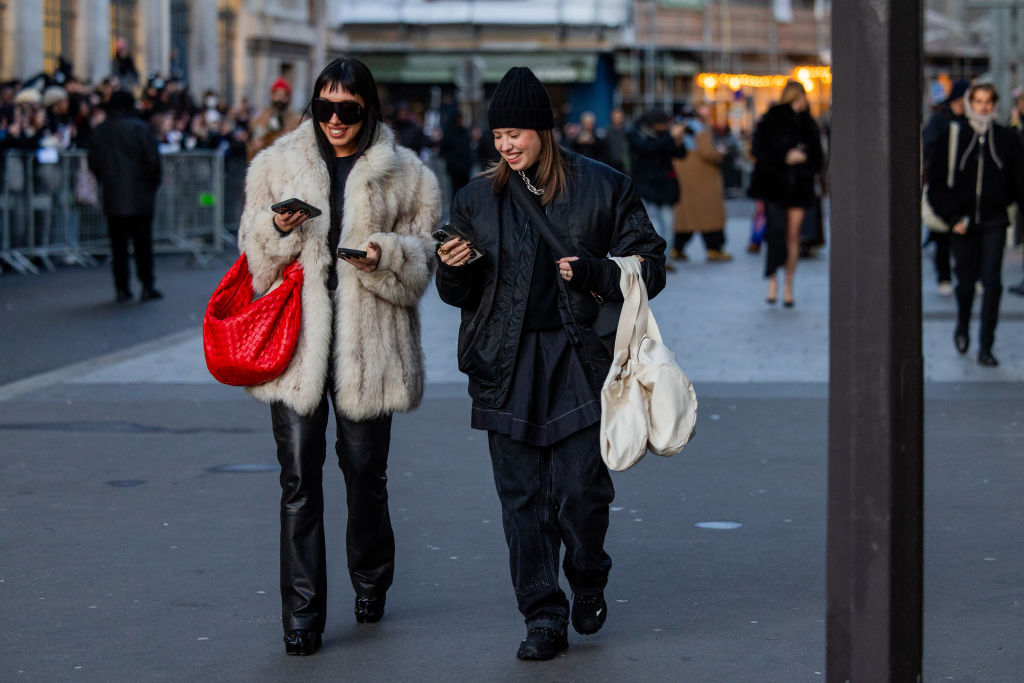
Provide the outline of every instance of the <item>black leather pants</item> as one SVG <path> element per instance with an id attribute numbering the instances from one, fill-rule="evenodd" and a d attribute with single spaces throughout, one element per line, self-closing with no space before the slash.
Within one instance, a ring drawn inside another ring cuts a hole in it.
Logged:
<path id="1" fill-rule="evenodd" d="M 322 634 L 325 624 L 327 586 L 323 512 L 322 471 L 326 456 L 326 431 L 328 420 L 328 403 L 326 395 L 312 415 L 300 415 L 282 403 L 271 404 L 273 428 L 281 470 L 280 480 L 282 488 L 281 511 L 280 576 L 284 630 L 306 629 Z M 364 597 L 383 596 L 393 580 L 395 544 L 388 508 L 386 468 L 390 440 L 391 414 L 360 423 L 336 414 L 337 430 L 336 451 L 346 484 L 348 515 L 346 543 L 349 573 L 357 595 Z"/>

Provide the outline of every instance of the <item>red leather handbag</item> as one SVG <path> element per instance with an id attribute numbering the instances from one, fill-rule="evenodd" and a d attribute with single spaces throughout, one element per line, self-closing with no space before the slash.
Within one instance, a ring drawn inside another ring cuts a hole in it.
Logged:
<path id="1" fill-rule="evenodd" d="M 212 376 L 221 383 L 237 386 L 253 386 L 272 380 L 282 374 L 289 364 L 297 342 L 301 323 L 301 292 L 304 272 L 297 260 L 284 268 L 282 284 L 256 300 L 246 257 L 243 253 L 223 278 L 211 297 L 203 321 L 203 341 L 207 366 Z"/>

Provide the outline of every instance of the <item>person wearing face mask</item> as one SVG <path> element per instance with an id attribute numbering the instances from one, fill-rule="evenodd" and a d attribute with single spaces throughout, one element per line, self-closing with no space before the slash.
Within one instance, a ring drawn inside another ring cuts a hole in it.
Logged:
<path id="1" fill-rule="evenodd" d="M 752 153 L 756 160 L 748 193 L 752 198 L 764 200 L 766 221 L 765 240 L 767 244 L 765 276 L 769 281 L 765 302 L 773 304 L 777 301 L 778 291 L 777 270 L 784 266 L 785 278 L 783 302 L 787 308 L 795 304 L 793 287 L 800 246 L 800 232 L 806 210 L 815 200 L 815 175 L 821 171 L 824 158 L 818 126 L 808 111 L 808 101 L 804 87 L 799 81 L 788 81 L 783 89 L 779 103 L 766 112 L 756 127 L 752 143 Z"/>
<path id="2" fill-rule="evenodd" d="M 271 145 L 279 137 L 295 129 L 300 123 L 300 115 L 290 109 L 292 89 L 288 81 L 282 77 L 277 79 L 272 85 L 270 94 L 271 104 L 260 112 L 250 123 L 251 135 L 248 146 L 248 155 L 250 159 L 263 149 Z"/>
<path id="3" fill-rule="evenodd" d="M 957 139 L 952 187 L 948 183 L 949 136 L 939 136 L 928 170 L 928 199 L 935 213 L 952 227 L 951 246 L 955 262 L 958 315 L 953 337 L 958 353 L 965 354 L 970 346 L 969 325 L 976 284 L 980 280 L 984 289 L 982 304 L 977 362 L 982 366 L 995 367 L 999 363 L 992 353 L 1002 291 L 1001 270 L 1007 229 L 1009 222 L 1007 208 L 1014 203 L 1024 207 L 1024 151 L 1015 131 L 996 123 L 998 95 L 992 84 L 980 83 L 968 89 L 966 114 L 968 125 Z"/>
<path id="4" fill-rule="evenodd" d="M 638 256 L 649 295 L 653 298 L 665 285 L 665 242 L 654 230 L 632 179 L 607 166 L 558 147 L 553 134 L 554 120 L 548 91 L 529 68 L 515 67 L 508 71 L 497 86 L 488 109 L 489 125 L 500 160 L 454 196 L 450 226 L 463 234 L 438 245 L 437 289 L 443 301 L 462 310 L 458 347 L 459 368 L 469 377 L 473 428 L 486 431 L 507 544 L 514 591 L 528 631 L 516 654 L 521 659 L 547 661 L 568 647 L 567 626 L 570 620 L 578 634 L 596 634 L 608 614 L 604 591 L 612 562 L 603 547 L 614 489 L 599 446 L 600 389 L 611 365 L 611 353 L 596 324 L 601 301 L 621 301 L 619 266 L 606 256 Z M 559 257 L 527 216 L 522 201 L 533 201 L 545 214 L 563 242 L 577 252 Z M 557 578 L 561 545 L 565 547 L 563 567 L 573 596 L 571 608 Z M 521 196 L 513 198 L 511 183 L 520 183 Z M 474 259 L 471 245 L 484 255 Z"/>
<path id="5" fill-rule="evenodd" d="M 378 621 L 383 616 L 386 592 L 393 581 L 395 546 L 388 506 L 387 467 L 392 413 L 415 409 L 423 395 L 424 370 L 417 307 L 435 269 L 433 234 L 442 206 L 437 180 L 413 152 L 401 147 L 382 119 L 376 84 L 367 66 L 353 58 L 337 58 L 326 66 L 313 84 L 310 108 L 313 117 L 255 156 L 248 169 L 238 245 L 246 255 L 255 292 L 262 295 L 278 282 L 286 266 L 297 260 L 304 272 L 301 300 L 301 328 L 292 360 L 282 376 L 246 390 L 269 405 L 281 474 L 281 591 L 286 653 L 307 656 L 319 650 L 326 621 L 326 561 L 323 518 L 322 468 L 325 462 L 329 401 L 333 406 L 337 429 L 335 449 L 345 481 L 348 512 L 346 543 L 349 576 L 355 591 L 355 619 L 361 623 Z M 301 212 L 276 214 L 270 206 L 294 197 L 323 211 L 315 218 Z M 337 256 L 339 247 L 365 254 Z"/>

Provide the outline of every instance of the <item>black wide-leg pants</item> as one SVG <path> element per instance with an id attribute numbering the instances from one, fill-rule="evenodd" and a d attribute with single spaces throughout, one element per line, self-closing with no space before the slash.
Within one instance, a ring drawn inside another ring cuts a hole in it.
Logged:
<path id="1" fill-rule="evenodd" d="M 328 401 L 326 395 L 312 415 L 301 415 L 281 402 L 271 404 L 273 428 L 281 470 L 280 481 L 282 489 L 281 505 L 280 574 L 284 630 L 302 629 L 323 633 L 325 624 L 327 587 L 323 510 L 322 473 L 326 457 L 326 431 L 328 420 Z M 394 570 L 395 542 L 388 509 L 387 480 L 387 462 L 392 418 L 390 414 L 366 421 L 352 421 L 336 413 L 337 430 L 336 451 L 346 486 L 348 515 L 346 545 L 349 574 L 356 594 L 362 597 L 381 597 L 392 584 Z"/>
<path id="2" fill-rule="evenodd" d="M 566 546 L 563 568 L 572 591 L 581 595 L 596 594 L 604 589 L 612 562 L 603 547 L 609 521 L 609 507 L 615 495 L 610 475 L 600 455 L 599 424 L 595 424 L 546 447 L 533 446 L 494 431 L 488 433 L 494 478 L 502 509 L 502 520 L 509 551 L 511 576 L 519 608 L 528 626 L 546 626 L 560 632 L 565 630 L 569 616 L 569 605 L 566 596 L 559 586 L 558 569 L 561 545 Z"/>

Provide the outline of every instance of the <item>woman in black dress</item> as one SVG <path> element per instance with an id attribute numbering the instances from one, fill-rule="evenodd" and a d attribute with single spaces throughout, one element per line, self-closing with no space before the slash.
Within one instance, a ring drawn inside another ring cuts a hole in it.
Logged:
<path id="1" fill-rule="evenodd" d="M 756 160 L 749 193 L 751 197 L 764 200 L 766 217 L 765 240 L 767 244 L 765 276 L 770 280 L 765 301 L 775 304 L 778 294 L 777 270 L 782 265 L 785 269 L 784 303 L 788 308 L 794 305 L 793 284 L 800 246 L 800 230 L 806 210 L 815 202 L 815 177 L 823 166 L 823 154 L 818 127 L 808 110 L 808 103 L 804 86 L 796 81 L 789 81 L 785 86 L 779 103 L 767 111 L 756 128 L 752 144 L 752 153 Z"/>
<path id="2" fill-rule="evenodd" d="M 568 646 L 567 625 L 570 620 L 579 634 L 594 634 L 601 628 L 608 610 L 603 594 L 611 564 L 604 542 L 614 490 L 599 447 L 600 388 L 611 364 L 610 350 L 596 320 L 603 301 L 621 300 L 618 266 L 605 256 L 639 256 L 648 293 L 653 297 L 664 287 L 664 241 L 655 233 L 631 180 L 609 167 L 558 148 L 554 139 L 551 103 L 546 89 L 528 68 L 512 68 L 493 94 L 488 117 L 500 161 L 454 196 L 451 225 L 467 239 L 452 239 L 439 246 L 437 284 L 442 300 L 462 310 L 458 355 L 460 369 L 469 376 L 469 392 L 473 399 L 472 427 L 487 431 L 495 483 L 501 503 L 514 590 L 528 629 L 517 655 L 521 659 L 550 659 Z M 559 259 L 513 195 L 510 183 L 522 183 L 573 254 Z M 573 595 L 572 609 L 558 582 L 558 561 L 562 544 L 565 548 L 564 570 Z M 471 243 L 485 254 L 471 262 Z"/>

